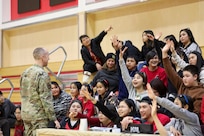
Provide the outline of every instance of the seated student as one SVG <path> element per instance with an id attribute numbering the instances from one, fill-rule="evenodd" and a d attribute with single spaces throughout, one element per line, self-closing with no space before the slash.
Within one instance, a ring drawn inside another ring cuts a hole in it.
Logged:
<path id="1" fill-rule="evenodd" d="M 2 136 L 10 136 L 10 129 L 8 120 L 6 119 L 4 113 L 5 115 L 4 109 L 2 103 L 4 99 L 4 98 L 0 96 L 0 130 L 2 134 Z M 1 133 L 0 135 L 1 136 Z"/>
<path id="2" fill-rule="evenodd" d="M 74 111 L 75 112 L 70 113 L 69 115 L 74 117 L 77 118 L 87 118 L 88 122 L 88 123 L 90 126 L 90 127 L 94 126 L 103 127 L 108 127 L 112 128 L 114 125 L 113 121 L 106 116 L 100 111 L 99 110 L 98 116 L 87 117 L 87 116 Z M 108 108 L 106 109 L 112 112 L 112 113 L 116 113 L 117 112 L 115 106 L 113 105 L 107 105 L 104 107 Z"/>
<path id="3" fill-rule="evenodd" d="M 119 80 L 118 77 L 119 76 L 116 63 L 116 55 L 112 53 L 107 53 L 106 57 L 106 61 L 103 66 L 101 70 L 98 71 L 90 84 L 91 84 L 91 86 L 95 87 L 98 79 L 106 79 L 108 81 L 109 85 L 109 90 L 115 93 L 116 92 L 118 91 Z"/>
<path id="4" fill-rule="evenodd" d="M 147 124 L 152 124 L 153 126 L 153 131 L 156 132 L 157 130 L 156 126 L 153 119 L 151 115 L 151 110 L 152 104 L 151 99 L 147 96 L 148 97 L 143 97 L 141 101 L 140 102 L 140 107 L 139 112 L 140 110 L 141 119 L 140 121 L 136 120 L 132 117 L 126 117 L 122 120 L 121 125 L 122 123 L 122 128 L 123 130 L 127 129 L 129 124 L 131 123 L 140 124 L 142 123 Z M 166 115 L 165 114 L 157 113 L 157 115 L 163 126 L 164 125 L 165 125 L 170 122 L 170 118 Z"/>
<path id="5" fill-rule="evenodd" d="M 146 56 L 148 52 L 153 50 L 157 52 L 159 59 L 160 61 L 162 57 L 161 48 L 165 45 L 164 42 L 157 40 L 161 37 L 161 33 L 156 36 L 154 36 L 154 34 L 152 30 L 145 30 L 142 34 L 142 38 L 144 45 L 142 47 L 141 52 L 142 54 L 142 58 L 146 58 Z M 141 68 L 146 66 L 147 65 L 146 61 L 142 61 L 140 62 L 139 62 L 138 66 L 138 70 L 141 70 Z"/>
<path id="6" fill-rule="evenodd" d="M 172 53 L 172 57 L 175 63 L 182 69 L 186 67 L 188 65 L 196 65 L 198 68 L 200 72 L 199 75 L 199 81 L 202 83 L 204 83 L 204 60 L 202 56 L 202 54 L 198 53 L 200 52 L 194 51 L 190 52 L 188 58 L 189 63 L 186 63 L 176 52 L 173 46 L 172 45 L 170 49 Z"/>
<path id="7" fill-rule="evenodd" d="M 16 107 L 9 99 L 5 98 L 4 97 L 2 92 L 0 90 L 0 95 L 1 103 L 4 109 L 5 115 L 4 113 L 4 117 L 9 121 L 9 124 L 10 128 L 14 128 L 15 124 L 16 118 L 14 114 L 16 109 Z"/>
<path id="8" fill-rule="evenodd" d="M 80 96 L 78 98 L 82 103 L 82 105 L 83 109 L 82 114 L 89 118 L 89 117 L 94 116 L 94 108 L 95 110 L 93 103 L 84 96 L 83 93 L 82 94 L 80 90 Z M 91 89 L 89 84 L 85 83 L 83 83 L 81 89 L 82 90 L 86 88 L 87 88 L 89 93 L 90 93 L 91 96 L 93 96 L 93 90 Z"/>
<path id="9" fill-rule="evenodd" d="M 23 121 L 21 117 L 21 106 L 19 105 L 20 106 L 16 106 L 15 117 L 16 115 L 16 120 L 15 127 L 14 136 L 23 136 L 24 134 L 24 126 Z"/>
<path id="10" fill-rule="evenodd" d="M 176 39 L 174 35 L 167 35 L 164 39 L 164 41 L 171 40 L 174 42 L 174 48 L 177 53 L 180 57 L 181 58 L 186 62 L 188 62 L 188 58 L 182 48 L 181 48 L 179 43 Z M 181 77 L 183 77 L 182 72 L 182 70 L 180 66 L 178 65 L 177 64 L 174 59 L 175 58 L 171 57 L 171 59 L 170 59 L 172 63 L 172 65 L 175 70 L 179 75 Z M 177 90 L 168 78 L 168 90 L 170 94 L 177 94 Z M 172 54 L 171 52 L 168 52 L 169 56 L 172 56 Z"/>
<path id="11" fill-rule="evenodd" d="M 159 66 L 158 66 L 160 62 L 157 52 L 153 51 L 149 51 L 146 56 L 147 67 L 143 67 L 140 71 L 145 73 L 147 76 L 147 82 L 150 83 L 153 79 L 157 77 L 163 82 L 166 87 L 167 87 L 168 81 L 166 73 L 164 69 L 165 68 L 163 68 Z"/>
<path id="12" fill-rule="evenodd" d="M 133 77 L 135 72 L 137 71 L 137 65 L 138 61 L 143 60 L 142 55 L 138 48 L 132 44 L 132 42 L 128 40 L 126 41 L 120 41 L 117 36 L 113 35 L 111 39 L 112 43 L 112 47 L 114 48 L 116 52 L 115 51 L 116 57 L 116 62 L 119 75 L 119 94 L 118 99 L 121 100 L 125 98 L 128 98 L 128 93 L 127 88 L 126 88 L 121 75 L 121 70 L 119 66 L 118 59 L 119 61 L 119 55 L 122 50 L 124 52 L 123 59 L 125 60 L 127 67 L 129 71 L 130 76 Z"/>
<path id="13" fill-rule="evenodd" d="M 162 50 L 163 55 L 163 65 L 167 74 L 168 77 L 172 83 L 176 88 L 178 91 L 178 95 L 182 94 L 191 96 L 195 101 L 194 102 L 194 112 L 198 115 L 200 116 L 200 110 L 202 97 L 204 96 L 204 88 L 202 84 L 198 82 L 198 77 L 199 73 L 198 68 L 194 65 L 190 65 L 186 66 L 183 70 L 183 78 L 180 77 L 173 69 L 170 61 L 168 57 L 168 52 L 171 46 L 174 46 L 174 44 L 171 40 L 167 40 L 165 45 Z"/>
<path id="14" fill-rule="evenodd" d="M 101 48 L 100 42 L 101 43 L 105 35 L 111 30 L 112 30 L 112 26 L 109 26 L 108 28 L 103 31 L 96 37 L 92 39 L 90 39 L 88 35 L 81 35 L 79 38 L 82 44 L 81 53 L 82 58 L 84 62 L 83 69 L 84 70 L 83 81 L 81 82 L 88 82 L 90 77 L 92 73 L 97 72 L 99 69 L 100 71 L 102 67 L 105 62 L 105 56 Z"/>
<path id="15" fill-rule="evenodd" d="M 80 119 L 78 118 L 72 117 L 74 116 L 69 116 L 69 114 L 71 114 L 73 112 L 77 112 L 82 114 L 83 109 L 82 102 L 80 100 L 76 99 L 72 101 L 70 105 L 70 107 L 67 113 L 67 116 L 63 118 L 60 122 L 60 125 L 62 129 L 66 129 L 71 130 L 69 129 L 77 130 L 79 129 Z"/>
<path id="16" fill-rule="evenodd" d="M 125 64 L 128 70 L 130 77 L 134 77 L 135 73 L 139 70 L 137 70 L 137 65 L 138 59 L 137 61 L 136 56 L 127 56 L 127 58 Z M 118 99 L 120 100 L 124 100 L 122 99 L 128 98 L 129 95 L 128 90 L 126 86 L 122 77 L 122 75 L 118 78 L 120 78 L 119 81 L 119 90 Z"/>
<path id="17" fill-rule="evenodd" d="M 120 123 L 123 118 L 127 116 L 130 116 L 136 118 L 134 117 L 139 117 L 139 113 L 135 112 L 138 110 L 136 110 L 136 106 L 133 100 L 129 99 L 125 99 L 119 102 L 119 104 L 117 108 L 117 112 L 114 112 L 110 110 L 104 105 L 100 102 L 95 99 L 89 94 L 87 90 L 82 90 L 83 94 L 87 97 L 87 99 L 91 100 L 93 104 L 97 106 L 99 110 L 100 111 L 107 117 L 115 124 L 119 127 L 121 127 L 121 124 Z"/>
<path id="18" fill-rule="evenodd" d="M 157 115 L 157 102 L 154 98 L 152 101 L 152 108 L 151 115 L 157 128 L 157 130 L 161 136 L 171 136 L 171 134 L 167 132 L 167 131 L 162 124 L 159 119 Z"/>
<path id="19" fill-rule="evenodd" d="M 170 129 L 174 135 L 179 132 L 176 131 L 178 130 L 180 130 L 180 134 L 184 135 L 195 136 L 202 136 L 202 134 L 198 116 L 194 113 L 193 112 L 194 107 L 193 106 L 193 101 L 191 97 L 187 95 L 181 95 L 177 96 L 174 102 L 174 103 L 165 98 L 161 98 L 156 96 L 153 92 L 150 86 L 148 86 L 148 94 L 150 98 L 157 101 L 157 103 L 169 110 L 174 114 L 176 118 L 173 118 L 170 123 L 171 124 L 167 124 L 168 126 L 176 128 L 177 126 L 176 130 L 175 129 Z M 175 130 L 173 131 L 171 130 Z"/>
<path id="20" fill-rule="evenodd" d="M 128 70 L 126 66 L 123 58 L 124 52 L 125 52 L 127 48 L 124 48 L 122 52 L 122 49 L 120 52 L 119 59 L 119 63 L 120 67 L 123 80 L 127 88 L 129 94 L 128 98 L 133 100 L 136 104 L 139 110 L 139 107 L 138 100 L 140 100 L 144 97 L 147 96 L 146 85 L 147 81 L 147 77 L 145 73 L 143 72 L 135 72 L 135 74 L 133 78 L 129 75 Z"/>
<path id="21" fill-rule="evenodd" d="M 159 97 L 163 97 L 165 98 L 167 94 L 167 88 L 164 84 L 159 78 L 154 78 L 156 79 L 153 79 L 150 83 L 152 89 L 155 95 Z M 159 105 L 158 106 L 157 113 L 162 113 L 170 117 L 170 118 L 174 116 L 171 112 Z"/>
<path id="22" fill-rule="evenodd" d="M 53 104 L 57 120 L 60 122 L 62 118 L 66 116 L 67 110 L 69 107 L 71 100 L 71 96 L 69 94 L 62 90 L 61 89 L 58 83 L 54 81 L 52 81 L 51 84 L 51 89 L 53 97 Z"/>
<path id="23" fill-rule="evenodd" d="M 77 81 L 73 82 L 70 84 L 70 94 L 72 98 L 72 100 L 77 99 L 80 94 L 80 90 L 82 86 L 81 82 Z"/>
<path id="24" fill-rule="evenodd" d="M 108 80 L 104 79 L 98 79 L 96 82 L 96 95 L 98 95 L 98 98 L 101 103 L 105 105 L 109 105 L 111 104 L 115 106 L 117 106 L 119 101 L 118 102 L 117 96 L 116 94 L 109 90 L 109 85 L 110 87 Z"/>
<path id="25" fill-rule="evenodd" d="M 183 28 L 185 29 L 181 29 L 179 33 L 179 42 L 183 48 L 185 53 L 186 53 L 186 56 L 189 56 L 189 53 L 193 51 L 196 51 L 202 54 L 202 51 L 200 47 L 195 40 L 192 32 L 189 28 Z"/>

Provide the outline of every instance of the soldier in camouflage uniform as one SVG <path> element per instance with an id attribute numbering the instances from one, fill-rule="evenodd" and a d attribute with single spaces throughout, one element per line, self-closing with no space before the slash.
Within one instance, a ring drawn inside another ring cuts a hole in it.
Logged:
<path id="1" fill-rule="evenodd" d="M 42 48 L 36 48 L 33 52 L 33 56 L 35 60 L 35 64 L 29 68 L 25 70 L 21 76 L 20 84 L 21 102 L 22 106 L 21 115 L 24 122 L 25 130 L 25 135 L 28 136 L 35 136 L 36 134 L 36 129 L 43 128 L 47 128 L 48 126 L 48 122 L 50 121 L 54 121 L 57 128 L 60 128 L 60 125 L 55 116 L 55 114 L 52 101 L 53 99 L 51 92 L 51 88 L 50 79 L 48 75 L 49 74 L 44 71 L 43 67 L 47 66 L 49 58 L 49 52 Z"/>

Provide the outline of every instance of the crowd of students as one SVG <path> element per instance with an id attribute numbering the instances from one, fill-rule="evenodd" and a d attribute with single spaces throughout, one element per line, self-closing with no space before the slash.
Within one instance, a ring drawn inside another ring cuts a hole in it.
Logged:
<path id="1" fill-rule="evenodd" d="M 191 131 L 191 135 L 202 135 L 200 124 L 204 124 L 203 116 L 204 116 L 202 99 L 204 102 L 203 69 L 204 63 L 201 50 L 199 46 L 196 42 L 190 29 L 186 28 L 181 30 L 179 33 L 179 41 L 177 41 L 174 35 L 168 35 L 162 40 L 159 39 L 162 35 L 155 36 L 152 30 L 145 30 L 142 34 L 142 39 L 144 43 L 141 51 L 129 40 L 123 41 L 119 40 L 117 36 L 113 36 L 111 40 L 112 47 L 115 49 L 115 57 L 109 57 L 110 52 L 107 55 L 103 66 L 96 74 L 94 81 L 99 80 L 103 80 L 108 81 L 110 90 L 108 88 L 106 94 L 110 93 L 111 95 L 109 99 L 113 96 L 117 97 L 119 102 L 118 107 L 114 102 L 113 104 L 118 112 L 114 117 L 118 118 L 119 122 L 115 122 L 115 119 L 108 116 L 112 113 L 107 113 L 108 109 L 100 109 L 104 106 L 98 104 L 108 105 L 100 101 L 94 101 L 93 98 L 90 98 L 95 105 L 99 110 L 116 124 L 124 131 L 125 131 L 130 123 L 148 123 L 153 124 L 153 129 L 156 134 L 157 132 L 157 128 L 154 122 L 154 117 L 155 113 L 151 115 L 151 106 L 153 100 L 153 103 L 157 102 L 157 117 L 169 133 L 173 133 L 175 135 L 185 135 Z M 95 38 L 91 39 L 87 36 L 85 37 L 90 41 L 86 43 L 86 47 L 89 51 L 90 58 L 88 59 L 93 63 L 92 67 L 97 67 L 99 58 L 97 52 L 94 52 L 95 48 L 101 48 L 100 43 L 102 40 L 97 43 L 93 42 Z M 129 116 L 128 113 L 122 117 L 119 115 L 120 105 L 126 99 L 134 101 L 136 112 L 134 115 Z M 91 82 L 90 84 L 95 90 L 95 95 L 100 94 L 100 87 Z M 113 69 L 105 69 L 104 65 L 109 66 L 111 61 L 111 65 L 116 65 L 117 71 L 110 71 Z M 148 82 L 150 84 L 152 92 L 154 92 L 154 97 L 149 95 L 146 86 Z M 87 58 L 81 57 L 84 61 L 84 65 L 88 65 Z M 117 76 L 116 82 L 110 81 Z M 177 126 L 172 125 L 172 121 L 176 122 Z M 98 73 L 108 73 L 108 75 L 100 74 Z M 195 121 L 189 121 L 194 117 Z M 89 74 L 94 74 L 91 70 Z M 118 84 L 118 88 L 113 90 L 113 88 L 117 87 Z M 107 33 L 109 31 L 103 31 L 103 32 Z M 135 120 L 135 118 L 139 119 L 141 120 Z M 110 28 L 105 30 L 111 30 Z"/>
<path id="2" fill-rule="evenodd" d="M 70 83 L 70 92 L 69 94 L 62 90 L 57 82 L 51 81 L 51 90 L 53 97 L 53 104 L 56 117 L 60 124 L 60 128 L 65 129 L 70 129 L 79 130 L 80 118 L 87 118 L 89 127 L 95 126 L 102 127 L 112 127 L 116 124 L 123 132 L 127 132 L 128 128 L 130 124 L 151 124 L 153 128 L 153 133 L 159 133 L 162 135 L 173 135 L 177 136 L 181 135 L 202 136 L 201 124 L 204 124 L 204 88 L 203 81 L 204 77 L 203 73 L 204 63 L 201 50 L 196 42 L 190 29 L 182 29 L 179 33 L 179 41 L 177 41 L 174 35 L 168 35 L 163 40 L 159 40 L 160 36 L 155 36 L 152 30 L 145 30 L 142 34 L 142 39 L 144 43 L 141 51 L 129 40 L 123 41 L 119 40 L 117 36 L 113 36 L 110 44 L 115 49 L 115 53 L 110 52 L 105 56 L 100 44 L 104 37 L 113 28 L 110 26 L 99 34 L 98 36 L 92 39 L 87 35 L 83 35 L 79 38 L 82 44 L 81 54 L 84 62 L 84 72 L 82 83 L 78 81 Z M 16 133 L 22 133 L 23 129 L 23 122 L 19 116 L 21 107 L 17 107 L 15 112 L 16 118 Z M 49 122 L 48 127 L 55 127 L 55 122 Z M 95 75 L 93 79 L 89 82 L 91 74 Z M 0 115 L 4 114 L 1 110 Z M 15 134 L 15 136 L 20 136 L 19 134 Z"/>

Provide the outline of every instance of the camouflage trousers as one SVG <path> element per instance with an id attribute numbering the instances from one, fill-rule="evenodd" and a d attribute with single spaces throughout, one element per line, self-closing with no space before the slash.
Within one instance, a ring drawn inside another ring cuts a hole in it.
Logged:
<path id="1" fill-rule="evenodd" d="M 48 120 L 39 120 L 35 121 L 24 121 L 24 128 L 25 128 L 24 132 L 25 136 L 36 136 L 36 129 L 45 128 L 49 127 L 48 126 Z"/>

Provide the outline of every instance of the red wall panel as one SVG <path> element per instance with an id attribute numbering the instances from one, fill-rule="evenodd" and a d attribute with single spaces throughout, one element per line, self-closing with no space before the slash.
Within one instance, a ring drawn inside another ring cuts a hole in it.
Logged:
<path id="1" fill-rule="evenodd" d="M 48 12 L 53 11 L 58 9 L 69 8 L 74 7 L 72 6 L 77 6 L 78 4 L 78 0 L 74 0 L 70 2 L 65 3 L 54 6 L 50 6 L 49 2 L 51 1 L 49 0 L 41 0 L 40 3 L 40 9 L 38 10 L 28 12 L 19 14 L 18 11 L 18 0 L 11 0 L 11 20 L 15 20 L 28 17 L 37 15 L 39 14 Z M 29 3 L 29 0 L 28 1 Z"/>

